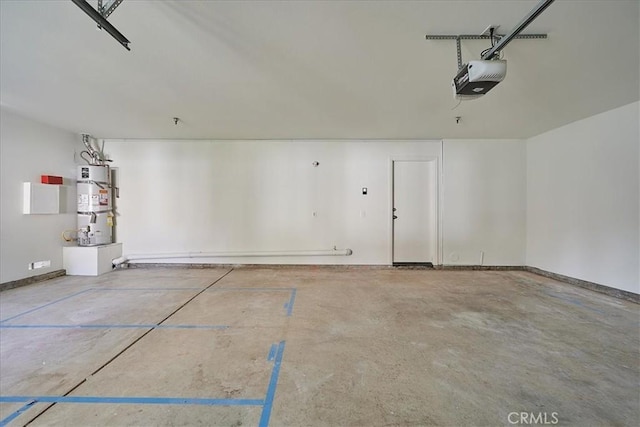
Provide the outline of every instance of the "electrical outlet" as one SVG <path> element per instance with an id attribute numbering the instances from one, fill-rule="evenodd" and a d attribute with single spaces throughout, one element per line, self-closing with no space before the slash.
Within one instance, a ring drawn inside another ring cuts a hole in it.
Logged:
<path id="1" fill-rule="evenodd" d="M 28 265 L 29 270 L 32 270 L 51 266 L 51 261 L 49 260 L 45 260 L 47 261 L 43 261 L 33 262 Z"/>

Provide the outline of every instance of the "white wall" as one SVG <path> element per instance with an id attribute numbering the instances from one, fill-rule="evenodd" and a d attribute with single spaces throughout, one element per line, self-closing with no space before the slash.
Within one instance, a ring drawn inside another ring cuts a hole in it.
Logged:
<path id="1" fill-rule="evenodd" d="M 523 140 L 445 140 L 443 160 L 444 179 L 443 252 L 443 265 L 497 265 L 522 266 L 525 262 L 526 215 L 526 146 Z"/>
<path id="2" fill-rule="evenodd" d="M 389 264 L 390 211 L 389 190 L 389 158 L 393 155 L 440 155 L 441 142 L 275 141 L 122 141 L 108 140 L 104 150 L 113 158 L 119 174 L 120 198 L 117 202 L 118 241 L 123 242 L 126 254 L 201 251 L 205 252 L 250 251 L 325 250 L 335 247 L 353 249 L 353 255 L 349 257 L 254 258 L 242 259 L 224 258 L 215 262 Z M 368 196 L 361 195 L 361 187 L 368 187 Z M 315 161 L 319 162 L 318 168 L 311 165 Z"/>
<path id="3" fill-rule="evenodd" d="M 0 253 L 0 283 L 11 281 L 62 269 L 62 253 L 63 241 L 60 234 L 65 230 L 75 228 L 76 219 L 75 210 L 75 175 L 74 152 L 80 150 L 79 138 L 74 134 L 33 121 L 9 111 L 5 108 L 0 108 Z M 64 187 L 62 205 L 67 213 L 55 215 L 22 215 L 23 197 L 23 182 L 39 182 L 42 174 L 62 176 L 69 185 Z M 51 260 L 51 267 L 32 270 L 27 269 L 29 262 Z"/>
<path id="4" fill-rule="evenodd" d="M 562 127 L 527 140 L 527 240 L 526 263 L 530 266 L 640 294 L 640 239 L 639 114 L 639 106 L 637 102 Z"/>
<path id="5" fill-rule="evenodd" d="M 389 264 L 391 240 L 390 158 L 441 156 L 441 141 L 166 141 L 108 140 L 104 148 L 118 169 L 121 198 L 117 202 L 117 234 L 126 254 L 181 252 L 315 250 L 351 248 L 354 254 L 349 257 L 260 258 L 226 258 L 197 260 L 204 262 L 371 264 Z M 485 250 L 485 265 L 521 265 L 524 260 L 524 174 L 523 145 L 517 141 L 497 142 L 482 141 L 475 148 L 472 141 L 461 142 L 447 141 L 444 147 L 452 168 L 444 174 L 463 178 L 451 179 L 452 189 L 445 188 L 442 213 L 445 218 L 451 213 L 455 219 L 447 222 L 446 233 L 456 240 L 446 247 L 461 252 L 460 262 L 477 265 L 479 257 L 468 255 Z M 461 215 L 459 211 L 468 200 L 476 200 L 469 215 Z M 477 182 L 485 182 L 490 185 L 480 198 Z M 474 169 L 469 173 L 458 170 L 456 161 Z M 361 187 L 368 187 L 368 196 L 361 195 Z M 478 229 L 492 224 L 492 229 L 485 231 Z M 321 163 L 316 169 L 311 165 L 314 161 Z"/>

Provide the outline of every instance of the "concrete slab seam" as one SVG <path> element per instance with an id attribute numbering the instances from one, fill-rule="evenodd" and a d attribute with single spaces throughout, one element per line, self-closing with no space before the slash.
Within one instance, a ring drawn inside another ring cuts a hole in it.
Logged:
<path id="1" fill-rule="evenodd" d="M 158 328 L 195 329 L 199 328 L 206 329 L 226 329 L 230 327 L 226 325 L 162 325 L 158 324 L 134 325 L 120 325 L 116 324 L 110 325 L 49 325 L 44 324 L 36 325 L 3 325 L 1 324 L 60 302 L 86 292 L 93 291 L 97 292 L 106 291 L 146 291 L 150 289 L 146 288 L 125 288 L 121 289 L 115 288 L 91 288 L 59 299 L 0 321 L 0 329 L 4 328 L 19 329 L 52 329 L 75 328 L 94 328 L 98 329 L 119 328 L 125 329 L 146 328 Z M 287 310 L 287 317 L 291 317 L 296 297 L 297 288 L 217 288 L 211 290 L 231 290 L 254 291 L 262 292 L 281 291 L 292 292 L 289 301 L 284 304 L 284 309 Z M 169 288 L 165 289 L 152 289 L 157 291 L 172 290 L 200 290 L 200 288 Z"/>
<path id="2" fill-rule="evenodd" d="M 102 291 L 151 291 L 155 292 L 166 291 L 179 291 L 200 290 L 207 289 L 200 287 L 186 287 L 182 288 L 91 288 L 68 295 L 59 299 L 31 309 L 8 318 L 0 320 L 0 324 L 33 312 L 74 297 L 88 292 L 95 291 L 99 292 Z"/>
<path id="3" fill-rule="evenodd" d="M 83 396 L 0 396 L 0 403 L 19 403 L 26 402 L 24 406 L 0 421 L 0 427 L 5 426 L 36 403 L 44 403 L 101 404 L 127 404 L 150 405 L 194 405 L 217 406 L 262 406 L 263 408 L 259 424 L 260 427 L 268 426 L 282 362 L 285 345 L 285 340 L 277 344 L 271 344 L 268 360 L 274 362 L 270 379 L 266 394 L 265 399 L 235 399 L 213 398 L 189 398 L 167 397 L 115 397 Z"/>
<path id="4" fill-rule="evenodd" d="M 208 289 L 212 287 L 232 272 L 233 268 L 206 287 L 198 292 L 188 300 L 155 325 L 159 326 L 194 299 Z M 156 329 L 155 327 L 148 330 L 132 342 L 97 369 L 91 373 L 91 377 L 101 370 L 143 338 L 152 331 Z M 91 288 L 52 302 L 43 306 L 30 310 L 29 311 L 5 320 L 10 320 L 25 314 L 72 297 L 94 289 L 96 288 Z M 65 393 L 63 397 L 66 397 L 85 382 L 87 378 L 85 378 Z M 50 402 L 53 403 L 29 421 L 29 424 L 42 415 L 57 403 L 55 402 Z M 0 402 L 2 402 L 2 396 L 0 396 Z"/>
<path id="5" fill-rule="evenodd" d="M 8 321 L 47 307 L 79 295 L 85 293 L 93 291 L 95 292 L 108 291 L 151 291 L 155 292 L 166 291 L 180 291 L 201 290 L 204 288 L 196 287 L 191 287 L 187 288 L 90 288 L 64 297 L 59 299 L 15 315 L 6 319 L 0 320 L 1 323 Z"/>
<path id="6" fill-rule="evenodd" d="M 151 290 L 155 291 L 176 290 L 201 290 L 201 288 L 155 288 L 151 289 L 145 288 L 91 288 L 67 296 L 0 321 L 0 328 L 27 329 L 32 328 L 37 329 L 86 328 L 186 328 L 225 329 L 230 327 L 226 325 L 162 325 L 158 324 L 136 325 L 48 325 L 44 324 L 38 325 L 1 325 L 3 323 L 63 301 L 87 292 L 94 291 L 146 291 Z M 297 288 L 212 288 L 212 290 L 224 290 L 231 291 L 235 290 L 248 291 L 287 291 L 291 293 L 290 300 L 283 305 L 287 312 L 286 316 L 291 317 L 296 295 Z"/>
<path id="7" fill-rule="evenodd" d="M 89 288 L 34 308 L 0 321 L 0 328 L 28 329 L 59 328 L 143 328 L 152 330 L 158 328 L 174 328 L 226 329 L 230 327 L 226 325 L 165 325 L 161 324 L 192 300 L 206 290 L 241 291 L 283 291 L 290 292 L 289 301 L 284 304 L 287 316 L 291 317 L 296 295 L 296 288 L 212 288 L 222 277 L 206 288 L 114 288 Z M 92 291 L 153 291 L 176 290 L 195 290 L 201 290 L 197 294 L 162 321 L 156 324 L 113 324 L 49 325 L 43 324 L 29 325 L 24 324 L 8 325 L 3 323 L 85 293 Z M 227 399 L 211 398 L 207 399 L 193 398 L 158 397 L 107 397 L 85 396 L 67 396 L 73 389 L 63 396 L 0 396 L 0 403 L 16 403 L 27 402 L 23 406 L 0 422 L 0 426 L 4 426 L 32 407 L 36 403 L 79 403 L 142 404 L 232 406 L 263 406 L 259 426 L 264 427 L 268 426 L 278 381 L 286 341 L 280 341 L 277 345 L 273 344 L 270 349 L 267 360 L 274 362 L 270 379 L 264 400 L 256 399 Z"/>

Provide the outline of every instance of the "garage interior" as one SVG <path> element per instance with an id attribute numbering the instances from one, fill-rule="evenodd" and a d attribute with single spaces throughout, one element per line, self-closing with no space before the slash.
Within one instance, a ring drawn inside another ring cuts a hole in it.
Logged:
<path id="1" fill-rule="evenodd" d="M 222 426 L 635 425 L 640 417 L 640 4 L 636 1 L 194 1 L 26 1 L 0 0 L 0 425 L 218 425 Z M 478 61 L 542 4 L 546 7 L 518 34 L 542 37 L 517 37 L 486 62 L 507 61 L 505 78 L 478 99 L 456 99 L 451 81 L 467 62 Z M 77 6 L 82 3 L 97 9 L 127 40 L 126 48 Z M 105 170 L 104 180 L 88 174 Z"/>

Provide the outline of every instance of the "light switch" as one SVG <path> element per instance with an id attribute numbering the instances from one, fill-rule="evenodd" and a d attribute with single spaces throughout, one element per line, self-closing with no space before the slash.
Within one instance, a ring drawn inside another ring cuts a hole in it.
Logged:
<path id="1" fill-rule="evenodd" d="M 363 195 L 367 195 L 368 194 L 368 190 L 367 187 L 363 187 L 362 189 L 362 193 Z"/>

